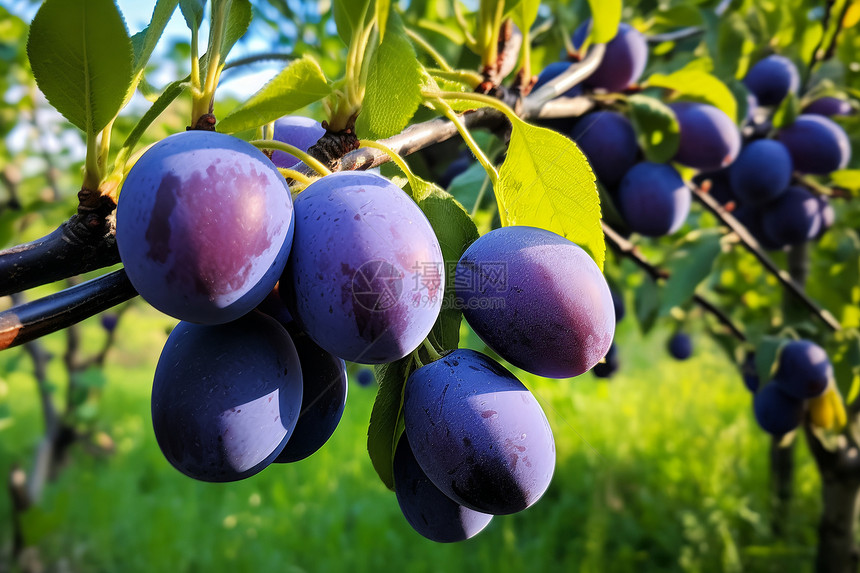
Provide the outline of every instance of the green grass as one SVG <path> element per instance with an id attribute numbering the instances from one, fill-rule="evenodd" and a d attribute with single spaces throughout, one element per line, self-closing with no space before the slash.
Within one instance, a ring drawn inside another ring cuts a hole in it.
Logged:
<path id="1" fill-rule="evenodd" d="M 536 506 L 518 515 L 496 517 L 484 533 L 465 543 L 439 546 L 416 535 L 401 516 L 395 498 L 375 476 L 365 449 L 366 429 L 375 390 L 352 385 L 344 419 L 330 442 L 319 453 L 296 465 L 274 465 L 246 481 L 230 484 L 198 484 L 172 469 L 159 452 L 150 425 L 149 393 L 155 361 L 169 323 L 152 312 L 135 309 L 121 326 L 121 342 L 110 357 L 99 422 L 116 443 L 115 455 L 99 459 L 75 448 L 71 465 L 47 489 L 40 505 L 25 515 L 26 532 L 50 568 L 84 572 L 348 571 L 352 572 L 513 571 L 809 571 L 814 551 L 819 481 L 804 445 L 798 448 L 796 494 L 786 540 L 775 540 L 768 531 L 768 439 L 751 418 L 750 397 L 733 367 L 714 348 L 701 341 L 694 359 L 683 363 L 670 360 L 663 349 L 664 335 L 642 338 L 626 323 L 618 335 L 623 370 L 609 384 L 587 374 L 571 382 L 523 378 L 541 399 L 555 432 L 558 460 L 552 486 Z M 13 462 L 28 466 L 41 425 L 28 359 L 15 350 L 0 354 L 0 399 L 9 407 L 14 423 L 0 432 L 0 473 L 5 479 Z M 0 542 L 5 556 L 11 535 L 8 498 L 0 495 Z M 94 347 L 101 334 L 92 322 L 85 329 Z M 61 350 L 62 334 L 47 340 L 56 353 Z M 56 359 L 51 376 L 61 382 L 63 374 Z"/>

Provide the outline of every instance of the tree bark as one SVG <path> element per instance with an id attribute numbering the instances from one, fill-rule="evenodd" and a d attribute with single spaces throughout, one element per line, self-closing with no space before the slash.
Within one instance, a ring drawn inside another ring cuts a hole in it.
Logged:
<path id="1" fill-rule="evenodd" d="M 857 480 L 838 475 L 829 474 L 822 467 L 822 488 L 823 510 L 818 530 L 819 542 L 816 559 L 815 569 L 817 573 L 857 573 L 860 562 L 860 554 L 856 545 L 854 528 L 858 517 L 858 493 L 860 493 L 860 484 Z"/>
<path id="2" fill-rule="evenodd" d="M 793 493 L 794 470 L 795 464 L 794 459 L 795 441 L 782 447 L 781 442 L 781 437 L 772 436 L 771 441 L 770 455 L 771 483 L 771 529 L 773 534 L 778 537 L 782 537 L 785 533 L 785 525 L 790 517 L 790 504 Z"/>

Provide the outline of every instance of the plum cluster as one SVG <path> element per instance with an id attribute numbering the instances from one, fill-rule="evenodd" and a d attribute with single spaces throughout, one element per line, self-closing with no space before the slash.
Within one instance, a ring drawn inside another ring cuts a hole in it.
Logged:
<path id="1" fill-rule="evenodd" d="M 754 394 L 753 407 L 756 420 L 765 431 L 778 436 L 788 433 L 799 426 L 803 418 L 805 400 L 816 398 L 824 393 L 833 378 L 833 369 L 825 350 L 809 340 L 796 340 L 784 345 L 779 354 L 777 368 L 772 380 L 761 388 L 755 373 L 754 358 L 746 362 L 744 368 L 744 379 L 747 386 Z"/>
<path id="2" fill-rule="evenodd" d="M 827 198 L 813 193 L 806 187 L 796 182 L 795 174 L 825 175 L 846 166 L 850 158 L 850 142 L 844 130 L 828 116 L 847 115 L 853 112 L 850 103 L 835 97 L 827 96 L 809 102 L 791 124 L 781 127 L 772 138 L 753 139 L 744 146 L 735 162 L 723 169 L 702 172 L 693 179 L 698 183 L 709 182 L 710 192 L 720 203 L 732 204 L 735 217 L 742 222 L 763 247 L 773 251 L 821 237 L 834 222 L 835 213 Z M 752 67 L 744 80 L 755 105 L 777 106 L 790 94 L 797 93 L 798 73 L 792 61 L 780 56 L 768 56 Z"/>
<path id="3" fill-rule="evenodd" d="M 520 512 L 535 503 L 549 486 L 555 463 L 555 448 L 551 428 L 537 400 L 517 378 L 494 359 L 473 350 L 458 349 L 413 372 L 406 383 L 403 414 L 406 429 L 397 447 L 394 463 L 395 492 L 404 515 L 416 531 L 430 539 L 441 542 L 465 540 L 481 531 L 493 516 Z M 511 364 L 532 373 L 553 378 L 574 377 L 592 368 L 608 353 L 614 333 L 615 313 L 611 292 L 597 265 L 579 246 L 558 235 L 539 228 L 516 226 L 493 230 L 475 241 L 461 256 L 455 271 L 455 291 L 467 322 L 490 349 Z"/>
<path id="4" fill-rule="evenodd" d="M 597 264 L 581 247 L 554 233 L 534 227 L 506 227 L 489 232 L 470 245 L 456 265 L 455 285 L 448 285 L 439 240 L 419 205 L 389 180 L 369 172 L 338 172 L 312 181 L 294 199 L 278 168 L 292 168 L 299 159 L 277 151 L 269 158 L 249 144 L 219 133 L 193 131 L 171 136 L 151 147 L 130 170 L 119 200 L 117 220 L 119 250 L 131 282 L 151 305 L 181 321 L 169 336 L 156 367 L 152 396 L 152 418 L 156 439 L 167 460 L 186 476 L 209 482 L 235 481 L 255 474 L 272 463 L 296 462 L 312 455 L 332 436 L 343 414 L 347 393 L 346 361 L 362 364 L 387 364 L 411 355 L 416 367 L 406 382 L 403 405 L 404 429 L 393 458 L 394 489 L 406 519 L 421 535 L 440 542 L 459 541 L 480 532 L 493 516 L 521 511 L 535 503 L 548 487 L 555 467 L 555 445 L 549 423 L 537 400 L 513 374 L 489 356 L 472 350 L 456 349 L 422 365 L 417 350 L 425 342 L 440 313 L 445 287 L 452 289 L 468 323 L 492 351 L 512 365 L 543 377 L 569 378 L 589 370 L 608 353 L 616 320 L 611 292 Z M 274 137 L 306 151 L 325 131 L 308 119 L 286 117 L 275 123 Z M 364 367 L 358 374 L 359 384 L 371 384 L 374 376 Z"/>
<path id="5" fill-rule="evenodd" d="M 156 369 L 152 397 L 152 415 L 156 438 L 167 460 L 187 476 L 206 481 L 233 481 L 255 474 L 272 462 L 297 462 L 318 450 L 333 433 L 344 411 L 347 389 L 346 360 L 370 364 L 394 361 L 412 352 L 428 334 L 440 310 L 441 295 L 418 300 L 402 280 L 419 264 L 442 266 L 440 246 L 423 212 L 402 190 L 382 177 L 367 173 L 339 173 L 310 184 L 295 202 L 276 165 L 293 166 L 297 160 L 287 155 L 268 157 L 246 142 L 219 133 L 192 131 L 167 137 L 150 148 L 130 170 L 120 197 L 117 215 L 117 242 L 126 271 L 135 288 L 151 305 L 181 321 L 167 340 Z M 319 123 L 287 117 L 276 123 L 275 134 L 306 150 L 321 136 Z M 444 289 L 443 275 L 430 287 Z"/>
<path id="6" fill-rule="evenodd" d="M 679 125 L 679 146 L 672 162 L 699 171 L 693 180 L 699 184 L 708 180 L 711 194 L 723 204 L 734 203 L 735 215 L 767 249 L 779 249 L 820 237 L 833 223 L 834 211 L 827 199 L 795 183 L 794 173 L 823 175 L 846 166 L 850 157 L 850 143 L 844 130 L 828 116 L 852 114 L 851 103 L 829 95 L 809 102 L 794 122 L 779 129 L 771 139 L 754 139 L 744 144 L 739 127 L 723 111 L 711 105 L 692 101 L 676 101 L 668 104 Z M 674 165 L 644 161 L 631 120 L 617 110 L 599 110 L 581 117 L 574 125 L 550 125 L 567 133 L 587 156 L 598 181 L 605 188 L 629 230 L 652 238 L 675 233 L 685 222 L 691 203 L 691 193 Z M 621 91 L 628 88 L 638 79 L 647 61 L 647 48 L 640 34 L 623 23 L 616 38 L 609 44 L 600 69 L 583 84 L 585 90 Z M 759 105 L 776 106 L 798 89 L 798 74 L 793 62 L 781 56 L 770 56 L 755 64 L 743 80 L 749 92 L 749 122 L 754 122 L 754 111 Z M 549 65 L 539 76 L 537 87 L 564 71 L 569 63 L 560 62 Z M 586 24 L 574 34 L 573 45 L 581 46 L 587 31 Z M 578 95 L 583 89 L 578 86 L 566 95 Z M 615 76 L 607 80 L 610 69 Z"/>

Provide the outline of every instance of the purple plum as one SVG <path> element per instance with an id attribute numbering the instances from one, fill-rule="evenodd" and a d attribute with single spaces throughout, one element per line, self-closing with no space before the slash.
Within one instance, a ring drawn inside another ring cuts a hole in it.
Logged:
<path id="1" fill-rule="evenodd" d="M 284 178 L 262 152 L 246 142 L 228 135 L 202 131 L 188 131 L 170 136 L 153 145 L 131 169 L 123 185 L 117 208 L 116 237 L 120 255 L 129 279 L 143 298 L 160 311 L 185 321 L 208 324 L 227 323 L 247 313 L 260 303 L 274 287 L 287 261 L 294 230 L 292 199 Z"/>
<path id="2" fill-rule="evenodd" d="M 534 504 L 549 487 L 555 464 L 555 447 L 551 427 L 537 400 L 515 376 L 489 357 L 469 349 L 458 349 L 412 373 L 406 383 L 403 412 L 406 433 L 418 464 L 435 486 L 457 503 L 475 511 L 497 515 L 518 512 Z"/>

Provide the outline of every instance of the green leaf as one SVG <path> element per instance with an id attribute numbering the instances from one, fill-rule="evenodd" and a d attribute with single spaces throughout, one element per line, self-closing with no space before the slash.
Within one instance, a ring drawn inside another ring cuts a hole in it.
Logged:
<path id="1" fill-rule="evenodd" d="M 338 33 L 345 44 L 349 45 L 354 33 L 364 27 L 364 23 L 371 0 L 333 0 L 333 13 Z"/>
<path id="2" fill-rule="evenodd" d="M 655 281 L 651 278 L 646 276 L 642 284 L 636 289 L 634 297 L 634 304 L 636 315 L 642 334 L 645 335 L 652 329 L 656 321 L 660 304 L 660 293 L 659 288 Z"/>
<path id="3" fill-rule="evenodd" d="M 755 44 L 750 40 L 751 35 L 748 27 L 742 16 L 736 12 L 732 12 L 718 19 L 716 35 L 716 50 L 711 53 L 715 67 L 714 72 L 717 76 L 727 78 L 734 78 L 742 62 L 749 57 L 749 53 L 755 48 Z"/>
<path id="4" fill-rule="evenodd" d="M 454 178 L 448 188 L 448 192 L 461 203 L 465 205 L 474 207 L 479 195 L 482 186 L 487 185 L 485 192 L 485 196 L 489 196 L 493 191 L 492 183 L 482 165 L 475 160 L 465 171 Z"/>
<path id="5" fill-rule="evenodd" d="M 253 11 L 252 6 L 249 0 L 231 0 L 230 9 L 227 19 L 226 28 L 222 42 L 221 51 L 221 58 L 223 62 L 236 42 L 244 36 L 248 29 L 253 15 Z"/>
<path id="6" fill-rule="evenodd" d="M 75 375 L 75 384 L 81 387 L 98 389 L 106 386 L 107 380 L 104 369 L 96 367 L 91 367 L 86 370 Z"/>
<path id="7" fill-rule="evenodd" d="M 744 122 L 751 112 L 748 98 L 749 92 L 743 83 L 738 80 L 731 80 L 726 83 L 727 87 L 731 90 L 736 102 L 737 107 L 738 123 Z"/>
<path id="8" fill-rule="evenodd" d="M 684 99 L 697 101 L 710 104 L 725 112 L 733 122 L 737 122 L 737 105 L 731 90 L 715 76 L 702 70 L 686 68 L 668 75 L 656 74 L 649 77 L 647 81 L 648 86 L 667 88 L 673 90 Z"/>
<path id="9" fill-rule="evenodd" d="M 225 24 L 226 26 L 222 38 L 219 57 L 222 64 L 226 61 L 227 56 L 234 45 L 248 30 L 253 14 L 252 7 L 249 0 L 231 0 Z M 206 78 L 208 71 L 209 60 L 211 49 L 207 46 L 207 53 L 200 58 L 200 78 Z M 210 33 L 208 46 L 213 46 L 213 38 L 214 28 L 210 28 Z M 226 0 L 219 0 L 222 2 Z"/>
<path id="10" fill-rule="evenodd" d="M 422 101 L 421 89 L 425 80 L 423 69 L 406 34 L 401 21 L 397 14 L 391 14 L 384 39 L 377 48 L 370 62 L 364 98 L 356 124 L 356 131 L 361 138 L 374 139 L 382 139 L 401 132 L 415 113 Z"/>
<path id="11" fill-rule="evenodd" d="M 39 9 L 31 25 L 27 48 L 31 66 L 38 85 L 50 103 L 69 121 L 87 134 L 94 135 L 103 129 L 116 115 L 132 82 L 133 48 L 120 12 L 112 0 L 79 0 L 72 2 L 61 0 L 46 0 Z"/>
<path id="12" fill-rule="evenodd" d="M 605 244 L 600 219 L 600 202 L 594 176 L 585 156 L 572 140 L 548 129 L 531 125 L 514 117 L 511 138 L 505 160 L 501 167 L 496 193 L 508 224 L 540 227 L 552 231 L 569 239 L 588 252 L 602 271 L 605 255 Z"/>
<path id="13" fill-rule="evenodd" d="M 129 134 L 123 144 L 119 155 L 123 156 L 123 161 L 126 161 L 132 150 L 147 129 L 155 120 L 188 86 L 188 78 L 170 83 L 141 118 Z"/>
<path id="14" fill-rule="evenodd" d="M 638 142 L 648 160 L 657 163 L 666 163 L 677 153 L 680 137 L 678 122 L 673 111 L 659 100 L 655 98 L 640 94 L 633 94 L 626 99 L 630 105 L 630 118 L 637 135 Z"/>
<path id="15" fill-rule="evenodd" d="M 781 347 L 789 341 L 784 338 L 764 336 L 755 348 L 755 358 L 756 372 L 759 378 L 760 382 L 759 390 L 770 380 L 776 369 L 778 357 Z"/>
<path id="16" fill-rule="evenodd" d="M 616 36 L 621 19 L 622 7 L 622 0 L 588 0 L 592 15 L 593 24 L 591 34 L 591 41 L 595 43 L 607 43 Z"/>
<path id="17" fill-rule="evenodd" d="M 413 361 L 411 355 L 392 363 L 374 366 L 375 375 L 379 385 L 378 392 L 372 408 L 368 430 L 368 450 L 372 464 L 383 483 L 390 489 L 394 487 L 392 466 L 394 453 L 399 437 L 402 432 L 400 420 L 405 386 L 406 381 L 413 368 Z"/>
<path id="18" fill-rule="evenodd" d="M 157 0 L 149 25 L 140 32 L 136 34 L 132 37 L 132 41 L 134 56 L 133 74 L 137 75 L 146 65 L 158 41 L 161 37 L 166 26 L 177 6 L 179 0 Z"/>
<path id="19" fill-rule="evenodd" d="M 709 276 L 716 260 L 721 251 L 720 239 L 722 234 L 716 229 L 702 229 L 688 233 L 679 243 L 668 257 L 664 266 L 671 273 L 663 288 L 660 309 L 660 316 L 666 316 L 672 308 L 683 305 L 693 296 L 698 285 Z"/>
<path id="20" fill-rule="evenodd" d="M 836 383 L 847 404 L 854 402 L 860 392 L 860 333 L 855 329 L 846 329 L 836 335 L 835 339 L 828 346 L 826 350 L 833 366 Z"/>
<path id="21" fill-rule="evenodd" d="M 800 112 L 799 99 L 795 93 L 789 93 L 782 101 L 774 114 L 772 122 L 773 127 L 777 129 L 789 126 L 795 121 Z"/>
<path id="22" fill-rule="evenodd" d="M 329 95 L 332 91 L 318 63 L 309 56 L 292 62 L 274 78 L 245 102 L 230 112 L 218 125 L 219 132 L 233 133 L 255 128 L 275 120 L 284 115 L 300 109 Z"/>
<path id="23" fill-rule="evenodd" d="M 22 212 L 7 208 L 0 211 L 0 248 L 5 247 L 13 238 L 15 234 L 15 224 L 21 215 Z"/>
<path id="24" fill-rule="evenodd" d="M 379 37 L 380 42 L 384 40 L 384 36 L 387 29 L 387 23 L 391 6 L 391 0 L 376 0 L 375 8 L 378 28 L 380 36 Z"/>
<path id="25" fill-rule="evenodd" d="M 668 29 L 674 29 L 691 26 L 700 26 L 703 24 L 702 13 L 696 6 L 683 4 L 656 11 L 653 15 L 655 27 L 664 27 Z"/>
<path id="26" fill-rule="evenodd" d="M 458 348 L 462 310 L 457 306 L 454 285 L 454 276 L 457 263 L 465 251 L 479 236 L 476 226 L 466 210 L 448 193 L 436 187 L 436 191 L 419 202 L 419 206 L 428 218 L 440 244 L 445 264 L 446 277 L 442 309 L 431 333 L 436 344 L 446 351 Z"/>
<path id="27" fill-rule="evenodd" d="M 540 0 L 522 0 L 510 10 L 510 17 L 523 33 L 528 33 L 537 17 L 540 6 Z"/>
<path id="28" fill-rule="evenodd" d="M 187 25 L 190 30 L 198 30 L 202 22 L 205 4 L 205 0 L 179 0 L 179 4 L 181 12 L 185 20 Z"/>
<path id="29" fill-rule="evenodd" d="M 833 185 L 847 189 L 856 195 L 856 194 L 860 193 L 860 169 L 843 169 L 835 171 L 830 174 L 830 180 Z"/>

